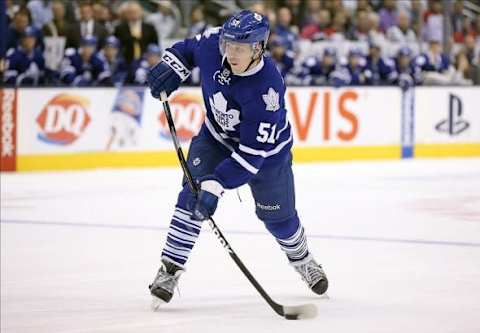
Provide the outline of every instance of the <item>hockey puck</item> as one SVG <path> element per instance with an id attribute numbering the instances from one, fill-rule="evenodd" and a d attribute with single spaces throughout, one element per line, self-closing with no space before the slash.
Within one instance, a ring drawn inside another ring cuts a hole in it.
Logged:
<path id="1" fill-rule="evenodd" d="M 296 320 L 298 319 L 298 315 L 296 314 L 285 314 L 285 318 L 288 320 Z"/>

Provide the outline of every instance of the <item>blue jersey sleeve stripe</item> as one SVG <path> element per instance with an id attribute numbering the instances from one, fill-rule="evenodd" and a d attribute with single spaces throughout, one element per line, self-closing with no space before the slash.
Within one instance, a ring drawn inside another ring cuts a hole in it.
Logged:
<path id="1" fill-rule="evenodd" d="M 248 171 L 253 174 L 257 174 L 259 170 L 253 166 L 242 157 L 238 154 L 235 152 L 233 152 L 231 156 L 236 162 L 237 162 L 244 168 Z"/>
<path id="2" fill-rule="evenodd" d="M 284 127 L 279 131 L 278 131 L 276 136 L 276 140 L 278 140 L 278 139 L 284 130 L 285 131 L 288 127 L 289 129 L 289 123 L 288 119 L 286 119 Z"/>

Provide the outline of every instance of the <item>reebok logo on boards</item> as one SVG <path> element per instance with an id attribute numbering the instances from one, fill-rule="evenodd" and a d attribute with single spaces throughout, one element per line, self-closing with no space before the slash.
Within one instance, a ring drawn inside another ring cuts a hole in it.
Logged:
<path id="1" fill-rule="evenodd" d="M 462 119 L 463 111 L 463 104 L 461 100 L 458 96 L 449 93 L 449 106 L 448 117 L 440 122 L 434 128 L 439 132 L 447 133 L 451 136 L 458 135 L 468 129 L 470 125 L 468 121 Z"/>

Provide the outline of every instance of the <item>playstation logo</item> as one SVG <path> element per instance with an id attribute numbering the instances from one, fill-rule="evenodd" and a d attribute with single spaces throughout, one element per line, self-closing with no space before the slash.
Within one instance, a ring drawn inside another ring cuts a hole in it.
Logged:
<path id="1" fill-rule="evenodd" d="M 449 109 L 448 118 L 443 120 L 436 125 L 435 128 L 438 132 L 442 132 L 447 133 L 451 136 L 458 135 L 468 129 L 470 125 L 466 120 L 462 119 L 463 109 L 463 105 L 461 99 L 457 96 L 449 93 Z"/>

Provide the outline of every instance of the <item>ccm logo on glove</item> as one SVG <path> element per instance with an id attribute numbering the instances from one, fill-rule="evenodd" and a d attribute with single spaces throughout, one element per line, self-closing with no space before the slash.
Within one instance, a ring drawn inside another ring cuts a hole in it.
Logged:
<path id="1" fill-rule="evenodd" d="M 163 61 L 171 68 L 172 68 L 181 79 L 183 81 L 187 79 L 190 74 L 190 72 L 176 56 L 172 53 L 166 50 L 162 56 L 162 61 Z"/>

